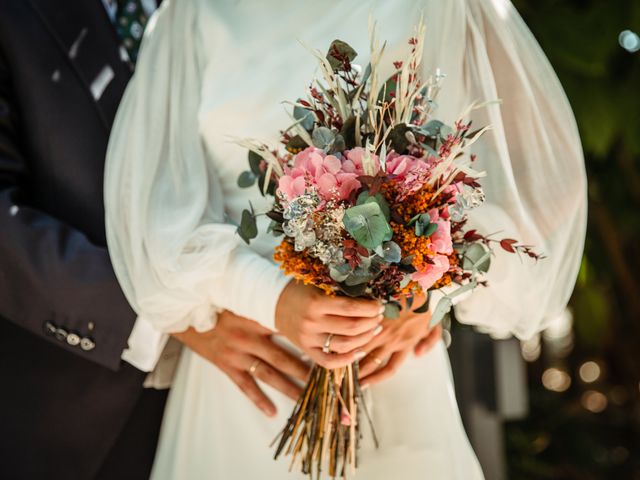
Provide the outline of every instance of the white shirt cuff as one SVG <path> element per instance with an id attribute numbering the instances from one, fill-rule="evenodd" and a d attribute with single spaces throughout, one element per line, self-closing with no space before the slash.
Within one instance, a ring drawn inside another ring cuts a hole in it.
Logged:
<path id="1" fill-rule="evenodd" d="M 149 372 L 153 371 L 157 364 L 169 338 L 168 334 L 158 331 L 146 318 L 138 316 L 128 340 L 128 347 L 123 352 L 121 358 L 129 363 L 141 371 Z"/>

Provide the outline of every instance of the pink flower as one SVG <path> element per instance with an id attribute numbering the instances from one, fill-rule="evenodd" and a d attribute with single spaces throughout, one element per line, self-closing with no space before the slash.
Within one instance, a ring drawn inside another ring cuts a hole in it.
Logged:
<path id="1" fill-rule="evenodd" d="M 401 201 L 409 195 L 419 190 L 426 182 L 429 178 L 431 168 L 430 164 L 423 160 L 410 155 L 399 155 L 392 150 L 385 159 L 387 172 L 395 177 L 398 182 L 399 189 L 398 200 Z"/>
<path id="2" fill-rule="evenodd" d="M 451 234 L 451 225 L 450 220 L 446 220 L 441 217 L 440 216 L 437 209 L 433 209 L 428 212 L 432 223 L 438 224 L 437 230 L 431 235 L 430 240 L 431 244 L 430 247 L 432 250 L 442 254 L 449 255 L 453 252 L 453 248 Z"/>
<path id="3" fill-rule="evenodd" d="M 289 201 L 303 194 L 310 189 L 315 189 L 323 200 L 347 200 L 353 191 L 361 187 L 360 183 L 357 179 L 358 173 L 348 170 L 357 170 L 355 161 L 351 160 L 348 166 L 337 157 L 333 155 L 328 155 L 322 150 L 313 147 L 309 147 L 295 156 L 293 167 L 285 170 L 285 174 L 279 179 L 279 190 Z"/>
<path id="4" fill-rule="evenodd" d="M 443 255 L 436 255 L 430 259 L 435 263 L 431 264 L 428 264 L 424 270 L 412 274 L 411 279 L 419 283 L 422 289 L 426 291 L 430 288 L 448 271 L 450 267 L 448 258 Z"/>
<path id="5" fill-rule="evenodd" d="M 409 172 L 416 168 L 416 162 L 418 161 L 415 157 L 408 155 L 398 155 L 396 152 L 392 152 L 387 155 L 386 164 L 387 173 L 401 178 L 405 178 Z"/>
<path id="6" fill-rule="evenodd" d="M 356 147 L 352 149 L 344 152 L 346 159 L 342 163 L 342 168 L 344 172 L 351 173 L 355 173 L 358 175 L 363 175 L 365 174 L 362 161 L 365 154 L 365 149 L 361 147 Z M 378 172 L 380 167 L 377 154 L 372 154 L 372 159 L 375 166 L 374 176 Z"/>

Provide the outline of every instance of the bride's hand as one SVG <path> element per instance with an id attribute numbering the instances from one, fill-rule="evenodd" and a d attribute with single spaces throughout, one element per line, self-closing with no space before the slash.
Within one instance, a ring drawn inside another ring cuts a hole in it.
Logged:
<path id="1" fill-rule="evenodd" d="M 371 385 L 379 382 L 392 376 L 411 353 L 421 355 L 433 346 L 441 338 L 442 330 L 441 324 L 431 328 L 429 324 L 431 316 L 429 312 L 420 314 L 413 313 L 410 309 L 404 309 L 399 318 L 383 320 L 383 332 L 371 341 L 365 348 L 369 353 L 360 363 L 359 373 L 362 386 Z M 416 299 L 416 305 L 422 304 L 420 299 Z"/>
<path id="2" fill-rule="evenodd" d="M 307 356 L 317 364 L 330 369 L 340 368 L 363 358 L 366 353 L 361 348 L 367 344 L 381 331 L 380 324 L 383 318 L 383 308 L 378 301 L 340 297 L 329 297 L 317 288 L 292 281 L 284 289 L 278 301 L 276 309 L 276 329 L 304 352 Z M 324 353 L 323 348 L 329 337 L 331 353 Z"/>

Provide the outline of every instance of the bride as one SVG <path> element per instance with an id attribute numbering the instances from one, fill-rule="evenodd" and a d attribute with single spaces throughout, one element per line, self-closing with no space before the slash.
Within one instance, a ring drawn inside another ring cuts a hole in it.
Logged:
<path id="1" fill-rule="evenodd" d="M 301 97 L 316 62 L 300 43 L 324 50 L 335 37 L 344 40 L 360 53 L 355 63 L 368 63 L 368 15 L 378 20 L 378 37 L 388 42 L 381 65 L 392 71 L 392 61 L 405 57 L 407 42 L 422 14 L 428 26 L 423 66 L 431 71 L 440 68 L 446 75 L 436 116 L 450 123 L 471 101 L 501 99 L 502 103 L 473 113 L 474 124 L 494 127 L 475 147 L 485 178 L 486 204 L 473 212 L 472 223 L 487 233 L 501 232 L 535 246 L 548 257 L 535 264 L 496 252 L 487 286 L 456 305 L 457 318 L 492 334 L 528 337 L 543 327 L 565 308 L 578 270 L 585 230 L 586 190 L 582 152 L 572 112 L 555 74 L 526 26 L 507 0 L 327 0 L 320 2 L 293 0 L 165 0 L 148 28 L 135 74 L 118 113 L 107 158 L 105 190 L 109 247 L 123 289 L 149 331 L 148 343 L 167 333 L 210 330 L 224 309 L 278 331 L 291 348 L 326 366 L 341 366 L 359 358 L 372 371 L 391 358 L 374 348 L 381 320 L 376 302 L 319 297 L 313 288 L 290 282 L 269 259 L 278 239 L 263 233 L 248 247 L 241 242 L 233 226 L 250 200 L 258 212 L 269 206 L 256 189 L 240 189 L 235 181 L 246 165 L 246 153 L 230 139 L 251 136 L 274 144 L 278 129 L 290 123 L 281 101 Z M 285 460 L 273 461 L 270 445 L 293 407 L 292 400 L 265 385 L 278 410 L 274 418 L 263 415 L 221 371 L 188 349 L 184 349 L 167 407 L 152 478 L 159 479 L 303 479 Z M 445 347 L 441 342 L 424 357 L 395 358 L 394 376 L 369 386 L 366 395 L 381 444 L 378 449 L 364 439 L 357 477 L 367 480 L 483 479 L 482 472 L 466 437 L 458 411 Z M 321 346 L 329 333 L 334 334 L 340 353 L 322 354 Z M 426 328 L 429 314 L 405 318 Z M 387 338 L 398 333 L 390 326 Z"/>

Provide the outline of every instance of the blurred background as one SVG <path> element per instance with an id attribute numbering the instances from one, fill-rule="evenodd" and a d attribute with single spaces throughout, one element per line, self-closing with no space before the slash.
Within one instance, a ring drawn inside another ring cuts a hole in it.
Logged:
<path id="1" fill-rule="evenodd" d="M 494 341 L 456 324 L 450 351 L 463 418 L 488 480 L 640 480 L 640 0 L 512 0 L 535 35 L 558 74 L 576 115 L 585 153 L 589 185 L 589 219 L 586 246 L 578 281 L 567 314 L 540 336 L 524 343 L 514 340 Z M 484 449 L 489 444 L 503 448 Z"/>

